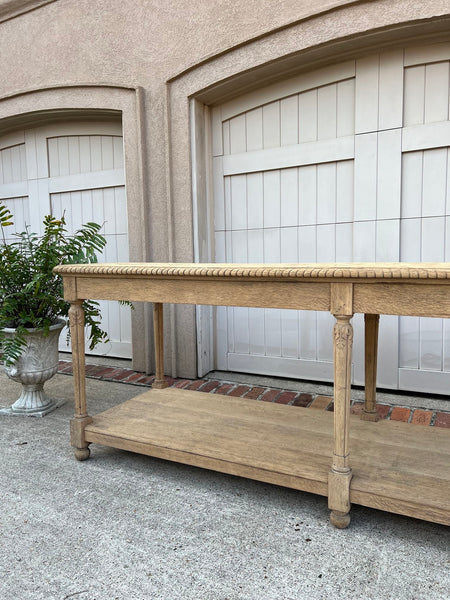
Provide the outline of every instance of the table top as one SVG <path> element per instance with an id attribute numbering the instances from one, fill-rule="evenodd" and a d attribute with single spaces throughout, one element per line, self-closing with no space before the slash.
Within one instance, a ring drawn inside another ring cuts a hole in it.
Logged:
<path id="1" fill-rule="evenodd" d="M 272 280 L 336 280 L 340 281 L 359 280 L 407 280 L 411 281 L 438 280 L 450 280 L 450 263 L 324 263 L 282 264 L 190 263 L 103 263 L 60 265 L 53 270 L 62 276 L 96 277 L 146 277 L 158 279 L 162 278 L 202 279 L 216 278 Z"/>

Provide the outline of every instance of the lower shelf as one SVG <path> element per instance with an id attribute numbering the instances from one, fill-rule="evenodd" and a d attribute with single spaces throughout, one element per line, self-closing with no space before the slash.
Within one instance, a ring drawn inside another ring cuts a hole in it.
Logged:
<path id="1" fill-rule="evenodd" d="M 253 479 L 326 496 L 328 492 L 327 482 L 333 447 L 333 413 L 176 389 L 169 388 L 162 390 L 151 390 L 94 417 L 85 430 L 86 441 Z M 369 422 L 351 416 L 350 433 L 350 463 L 353 473 L 350 502 L 450 525 L 450 436 L 448 431 L 391 421 Z"/>

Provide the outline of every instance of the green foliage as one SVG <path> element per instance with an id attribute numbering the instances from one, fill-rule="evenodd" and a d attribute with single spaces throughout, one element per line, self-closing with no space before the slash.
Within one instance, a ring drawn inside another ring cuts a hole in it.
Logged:
<path id="1" fill-rule="evenodd" d="M 2 234 L 0 241 L 0 346 L 5 364 L 10 365 L 19 357 L 26 346 L 26 328 L 36 328 L 48 333 L 50 326 L 54 324 L 59 317 L 67 318 L 70 305 L 64 300 L 62 278 L 53 273 L 53 268 L 59 264 L 88 263 L 97 262 L 97 254 L 103 250 L 107 240 L 99 233 L 102 226 L 95 223 L 84 224 L 74 235 L 68 236 L 64 216 L 58 219 L 50 215 L 43 219 L 43 236 L 30 232 L 28 226 L 23 232 L 12 234 L 12 241 L 6 240 L 5 229 L 13 225 L 13 216 L 5 205 L 0 202 L 0 227 Z M 107 333 L 101 329 L 101 317 L 98 303 L 94 301 L 84 301 L 85 318 L 89 331 L 89 348 L 93 349 L 98 343 L 108 341 Z M 2 328 L 13 328 L 17 330 L 14 338 L 5 339 Z"/>

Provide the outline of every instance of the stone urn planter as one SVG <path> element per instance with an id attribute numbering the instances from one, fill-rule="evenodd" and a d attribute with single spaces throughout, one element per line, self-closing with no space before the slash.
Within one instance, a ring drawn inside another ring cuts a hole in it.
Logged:
<path id="1" fill-rule="evenodd" d="M 62 402 L 49 399 L 46 395 L 43 388 L 45 382 L 55 375 L 58 369 L 58 342 L 60 334 L 65 324 L 64 320 L 58 319 L 57 323 L 51 326 L 47 336 L 41 329 L 27 329 L 26 347 L 20 357 L 12 364 L 4 368 L 9 378 L 22 384 L 22 392 L 19 398 L 8 408 L 0 410 L 0 414 L 17 415 L 44 416 L 62 404 Z M 14 337 L 16 329 L 3 329 L 5 338 Z"/>
<path id="2" fill-rule="evenodd" d="M 44 215 L 40 234 L 33 233 L 26 224 L 24 230 L 7 235 L 6 231 L 14 225 L 14 218 L 7 205 L 0 200 L 0 351 L 7 375 L 15 381 L 22 383 L 23 391 L 19 399 L 9 408 L 0 410 L 0 414 L 44 416 L 63 402 L 53 402 L 44 395 L 43 383 L 58 371 L 58 338 L 68 316 L 70 305 L 64 298 L 64 288 L 61 276 L 53 271 L 60 264 L 97 263 L 97 254 L 103 252 L 107 240 L 100 233 L 102 225 L 91 222 L 84 224 L 72 234 L 68 232 L 64 215 L 57 219 L 54 215 Z M 88 344 L 91 350 L 100 342 L 109 342 L 108 334 L 101 328 L 101 316 L 98 302 L 85 300 L 81 303 L 84 310 Z"/>

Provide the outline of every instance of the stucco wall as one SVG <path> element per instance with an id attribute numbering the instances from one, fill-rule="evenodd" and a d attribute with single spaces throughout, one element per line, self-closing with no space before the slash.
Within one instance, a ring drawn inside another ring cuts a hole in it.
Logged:
<path id="1" fill-rule="evenodd" d="M 0 0 L 0 129 L 20 124 L 20 120 L 10 121 L 13 116 L 57 109 L 108 109 L 122 112 L 126 147 L 127 188 L 130 219 L 130 256 L 135 260 L 194 260 L 189 98 L 198 97 L 197 113 L 204 105 L 218 103 L 238 92 L 293 72 L 380 47 L 420 39 L 440 38 L 448 32 L 449 0 L 397 0 L 372 0 L 368 2 L 291 0 L 201 0 L 195 3 L 185 1 L 87 0 L 58 0 L 46 3 L 38 0 Z M 191 307 L 179 307 L 167 311 L 167 370 L 183 376 L 196 376 L 195 313 Z M 135 367 L 152 369 L 151 347 L 141 336 L 144 314 L 141 310 L 135 320 Z"/>

